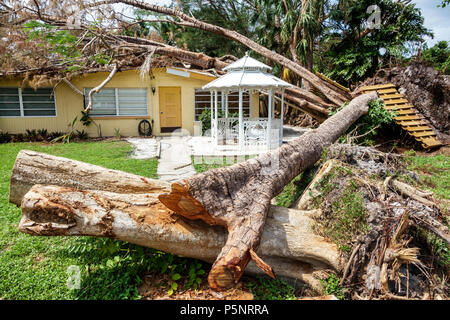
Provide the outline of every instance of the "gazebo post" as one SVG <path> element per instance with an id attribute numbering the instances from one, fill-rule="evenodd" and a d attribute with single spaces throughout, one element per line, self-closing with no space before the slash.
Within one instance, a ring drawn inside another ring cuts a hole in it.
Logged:
<path id="1" fill-rule="evenodd" d="M 226 89 L 224 90 L 225 96 L 224 94 L 225 108 L 225 138 L 227 141 L 230 134 L 230 129 L 231 131 L 228 118 L 228 89 Z"/>
<path id="2" fill-rule="evenodd" d="M 284 115 L 284 88 L 282 88 L 281 93 L 281 113 L 280 117 L 281 121 L 281 133 L 280 131 L 281 142 L 282 144 L 283 138 L 283 133 Z"/>
<path id="3" fill-rule="evenodd" d="M 268 93 L 268 122 L 266 135 L 267 143 L 268 148 L 271 149 L 271 142 L 270 144 L 271 139 L 270 134 L 271 136 L 272 120 L 272 111 L 273 113 L 272 106 L 272 97 L 273 91 L 272 93 L 272 88 L 269 88 Z"/>
<path id="4" fill-rule="evenodd" d="M 225 98 L 224 91 L 226 90 L 222 90 L 221 93 L 221 107 L 222 115 L 225 111 Z"/>
<path id="5" fill-rule="evenodd" d="M 242 88 L 239 88 L 239 149 L 241 150 L 243 149 L 244 141 L 244 133 L 243 114 L 243 93 Z"/>
<path id="6" fill-rule="evenodd" d="M 226 90 L 225 91 L 225 118 L 228 118 L 228 92 L 230 91 Z"/>
<path id="7" fill-rule="evenodd" d="M 215 129 L 214 127 L 214 120 L 213 103 L 213 90 L 210 90 L 210 102 L 211 120 L 211 137 L 214 138 L 215 136 L 216 127 Z"/>
<path id="8" fill-rule="evenodd" d="M 218 135 L 219 130 L 218 129 L 218 91 L 216 90 L 214 91 L 215 95 L 215 109 L 214 122 L 216 130 L 216 135 L 215 137 L 216 141 L 216 145 L 218 145 L 219 138 Z"/>

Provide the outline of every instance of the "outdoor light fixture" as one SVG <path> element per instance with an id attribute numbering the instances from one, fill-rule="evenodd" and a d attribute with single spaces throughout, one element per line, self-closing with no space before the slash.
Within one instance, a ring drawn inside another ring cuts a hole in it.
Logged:
<path id="1" fill-rule="evenodd" d="M 153 95 L 155 94 L 156 90 L 156 88 L 155 87 L 151 87 L 151 88 Z"/>

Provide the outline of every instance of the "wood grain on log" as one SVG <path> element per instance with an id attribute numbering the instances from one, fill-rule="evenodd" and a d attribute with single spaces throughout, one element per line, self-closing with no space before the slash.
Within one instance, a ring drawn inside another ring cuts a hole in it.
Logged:
<path id="1" fill-rule="evenodd" d="M 49 185 L 55 185 L 74 188 L 81 190 L 97 190 L 135 194 L 146 193 L 158 195 L 163 192 L 170 190 L 170 184 L 164 181 L 147 178 L 117 170 L 107 169 L 99 166 L 88 164 L 83 162 L 32 151 L 28 150 L 21 150 L 16 159 L 11 176 L 10 187 L 9 202 L 20 205 L 23 197 L 31 188 L 34 184 Z"/>
<path id="2" fill-rule="evenodd" d="M 175 254 L 198 259 L 212 263 L 220 252 L 227 240 L 227 233 L 224 228 L 217 226 L 210 226 L 199 220 L 190 220 L 176 215 L 159 202 L 157 196 L 170 190 L 168 183 L 69 159 L 22 149 L 18 155 L 12 173 L 10 189 L 10 201 L 18 205 L 22 205 L 22 219 L 19 225 L 20 231 L 36 236 L 78 236 L 83 235 L 105 237 L 110 237 Z M 326 268 L 340 272 L 346 261 L 341 261 L 340 253 L 336 245 L 313 233 L 315 211 L 301 211 L 271 206 L 257 254 L 269 265 L 277 275 L 297 279 L 306 283 L 319 292 L 321 287 L 318 277 Z M 262 272 L 253 262 L 245 270 L 253 274 Z M 58 186 L 47 186 L 53 184 Z"/>
<path id="3" fill-rule="evenodd" d="M 214 169 L 173 184 L 171 193 L 160 195 L 159 199 L 171 210 L 189 219 L 201 219 L 211 225 L 218 225 L 225 226 L 229 233 L 227 241 L 211 270 L 208 279 L 211 288 L 219 290 L 231 287 L 239 280 L 251 258 L 250 249 L 256 251 L 262 234 L 271 199 L 281 192 L 284 187 L 302 171 L 312 166 L 319 160 L 324 148 L 336 141 L 358 118 L 368 112 L 368 101 L 378 98 L 376 92 L 359 96 L 351 101 L 349 105 L 327 120 L 317 129 L 307 133 L 295 140 L 283 145 L 275 151 L 229 167 Z"/>

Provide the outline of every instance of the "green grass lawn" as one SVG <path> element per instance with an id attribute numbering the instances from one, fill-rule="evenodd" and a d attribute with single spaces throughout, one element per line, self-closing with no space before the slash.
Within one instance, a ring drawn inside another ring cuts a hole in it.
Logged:
<path id="1" fill-rule="evenodd" d="M 139 299 L 138 288 L 144 272 L 154 272 L 160 274 L 162 279 L 168 279 L 164 285 L 169 292 L 183 288 L 194 288 L 205 280 L 206 274 L 210 267 L 199 261 L 180 257 L 116 240 L 87 237 L 35 237 L 18 232 L 17 227 L 21 217 L 20 209 L 8 202 L 10 174 L 18 152 L 23 149 L 27 149 L 65 157 L 157 179 L 157 159 L 139 160 L 128 158 L 133 147 L 125 141 L 102 141 L 64 144 L 18 143 L 0 145 L 0 299 Z M 438 197 L 449 199 L 450 172 L 450 157 L 442 155 L 432 156 L 411 156 L 407 157 L 410 169 L 419 173 L 423 186 L 435 192 Z M 283 281 L 247 277 L 244 284 L 254 293 L 256 299 L 295 299 L 294 288 Z M 301 174 L 285 187 L 283 191 L 276 199 L 278 205 L 288 207 L 299 197 L 314 175 L 315 170 L 311 169 Z M 71 277 L 73 268 L 80 270 L 81 280 L 80 289 L 68 289 L 67 282 Z M 198 173 L 210 169 L 228 165 L 224 163 L 207 164 L 193 163 Z"/>
<path id="2" fill-rule="evenodd" d="M 408 169 L 418 172 L 421 179 L 421 183 L 424 188 L 434 192 L 437 197 L 449 200 L 450 198 L 450 156 L 444 155 L 424 156 L 415 155 L 405 157 L 409 163 Z"/>
<path id="3" fill-rule="evenodd" d="M 140 263 L 144 260 L 143 248 L 118 241 L 107 239 L 72 237 L 35 237 L 18 232 L 17 227 L 21 217 L 20 209 L 8 202 L 10 175 L 18 152 L 23 149 L 27 149 L 83 161 L 109 168 L 122 170 L 156 179 L 157 159 L 141 160 L 132 159 L 127 156 L 134 148 L 126 141 L 103 141 L 63 144 L 22 143 L 0 144 L 0 299 L 105 299 L 138 298 L 137 288 L 143 268 L 149 267 L 144 263 Z M 81 289 L 69 289 L 66 284 L 72 273 L 67 271 L 69 266 L 75 266 L 81 271 Z"/>

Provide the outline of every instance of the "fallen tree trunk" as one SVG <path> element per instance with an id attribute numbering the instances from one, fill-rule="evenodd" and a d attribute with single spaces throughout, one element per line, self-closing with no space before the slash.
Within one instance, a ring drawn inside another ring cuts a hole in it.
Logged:
<path id="1" fill-rule="evenodd" d="M 10 188 L 10 201 L 22 207 L 22 217 L 19 227 L 20 231 L 37 236 L 85 236 L 111 237 L 171 253 L 199 259 L 212 263 L 226 242 L 227 234 L 225 228 L 209 226 L 201 221 L 192 221 L 176 215 L 160 203 L 156 196 L 169 190 L 169 184 L 163 181 L 154 180 L 69 159 L 26 150 L 21 150 L 18 155 L 13 169 Z M 269 211 L 260 246 L 257 253 L 272 266 L 276 274 L 301 280 L 317 291 L 321 289 L 318 278 L 324 269 L 331 269 L 339 272 L 345 263 L 341 258 L 337 246 L 314 234 L 312 230 L 314 223 L 313 216 L 320 213 L 316 211 L 301 211 L 272 206 Z M 260 269 L 251 263 L 247 268 L 250 273 L 261 273 Z M 53 184 L 59 186 L 47 186 Z"/>
<path id="2" fill-rule="evenodd" d="M 189 219 L 201 219 L 211 225 L 221 225 L 228 229 L 229 234 L 226 244 L 217 258 L 208 277 L 210 287 L 217 290 L 231 287 L 240 279 L 250 259 L 256 260 L 250 253 L 258 248 L 270 204 L 271 199 L 281 192 L 284 186 L 301 172 L 310 167 L 319 159 L 324 149 L 336 140 L 361 116 L 367 113 L 369 100 L 376 99 L 378 94 L 367 94 L 358 97 L 351 101 L 349 105 L 327 120 L 317 129 L 303 135 L 299 138 L 282 146 L 275 151 L 229 167 L 210 170 L 204 173 L 196 175 L 186 180 L 172 184 L 172 193 L 158 197 L 168 208 Z"/>
<path id="3" fill-rule="evenodd" d="M 328 115 L 328 110 L 322 110 L 324 109 L 313 105 L 307 101 L 302 99 L 291 96 L 285 93 L 284 98 L 285 98 L 284 103 L 285 106 L 298 110 L 306 114 L 315 119 L 321 123 L 321 122 L 325 121 Z M 277 95 L 273 95 L 274 99 L 278 101 L 282 101 L 282 98 Z M 261 95 L 268 96 L 267 92 L 261 91 Z M 321 112 L 317 112 L 318 108 Z M 323 112 L 326 111 L 326 113 Z"/>
<path id="4" fill-rule="evenodd" d="M 20 206 L 23 198 L 33 185 L 39 184 L 44 185 L 55 185 L 72 188 L 80 190 L 97 190 L 122 193 L 127 194 L 145 194 L 152 195 L 156 199 L 159 194 L 170 190 L 170 184 L 164 181 L 151 179 L 117 170 L 108 169 L 78 161 L 22 149 L 18 154 L 13 169 L 10 182 L 10 188 L 9 201 Z"/>
<path id="5" fill-rule="evenodd" d="M 256 255 L 259 246 L 270 207 L 270 201 L 300 172 L 312 166 L 320 157 L 323 150 L 345 132 L 351 124 L 368 111 L 368 101 L 377 97 L 376 92 L 357 97 L 346 107 L 314 130 L 270 153 L 230 167 L 213 170 L 173 184 L 171 194 L 162 194 L 168 191 L 166 183 L 112 170 L 101 170 L 97 167 L 85 164 L 77 168 L 77 162 L 69 160 L 54 161 L 54 157 L 30 152 L 20 152 L 11 179 L 10 201 L 17 204 L 26 192 L 22 204 L 24 218 L 21 223 L 21 230 L 33 234 L 54 235 L 69 234 L 79 223 L 75 217 L 80 209 L 85 214 L 94 214 L 102 208 L 105 213 L 95 221 L 100 227 L 94 235 L 118 237 L 113 225 L 117 218 L 111 213 L 119 207 L 123 212 L 118 220 L 124 225 L 119 228 L 126 228 L 133 218 L 145 221 L 147 215 L 163 213 L 166 219 L 171 216 L 171 210 L 190 220 L 200 219 L 211 225 L 219 225 L 228 228 L 228 237 L 210 272 L 208 279 L 211 288 L 219 290 L 231 287 L 239 280 L 251 258 L 258 266 L 272 276 L 273 270 Z M 338 249 L 333 245 L 326 245 L 333 254 L 333 258 L 315 258 L 321 246 L 314 244 L 310 253 L 303 256 L 302 261 L 316 260 L 339 269 Z M 274 242 L 287 238 L 286 231 L 273 234 L 269 239 Z M 273 251 L 274 257 L 265 260 L 272 264 L 283 250 L 279 246 Z M 138 232 L 131 232 L 131 236 L 119 233 L 122 239 L 134 242 Z M 65 188 L 39 186 L 28 192 L 31 186 L 36 184 L 65 186 Z M 315 238 L 308 222 L 307 232 L 301 233 Z M 298 241 L 300 246 L 309 242 L 301 237 Z M 85 234 L 92 234 L 86 229 L 92 224 L 86 224 Z M 68 194 L 73 194 L 73 198 L 63 198 Z M 157 198 L 168 207 L 164 209 Z M 184 254 L 171 248 L 173 253 Z M 51 217 L 59 217 L 54 223 Z M 161 244 L 162 250 L 168 249 Z M 191 246 L 197 250 L 201 247 Z M 86 190 L 94 190 L 91 194 Z M 68 229 L 68 233 L 60 232 Z"/>

